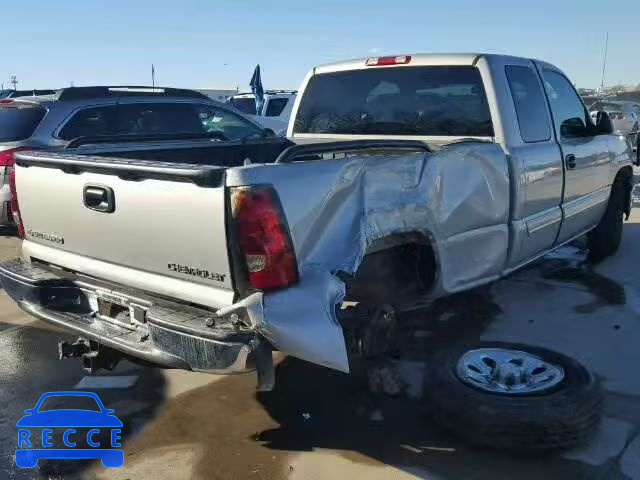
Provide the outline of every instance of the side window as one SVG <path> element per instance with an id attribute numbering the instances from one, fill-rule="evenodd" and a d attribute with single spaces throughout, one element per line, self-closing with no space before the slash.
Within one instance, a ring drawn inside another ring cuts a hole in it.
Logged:
<path id="1" fill-rule="evenodd" d="M 531 68 L 522 66 L 506 66 L 505 69 L 516 111 L 521 136 L 523 141 L 529 143 L 545 141 L 551 139 L 551 131 L 546 106 L 546 101 L 536 73 Z"/>
<path id="2" fill-rule="evenodd" d="M 268 101 L 265 116 L 279 116 L 282 112 L 287 104 L 289 98 L 272 98 Z"/>
<path id="3" fill-rule="evenodd" d="M 245 114 L 252 115 L 256 115 L 256 108 L 255 99 L 252 97 L 235 97 L 237 98 L 232 97 L 229 102 L 233 107 Z"/>
<path id="4" fill-rule="evenodd" d="M 188 103 L 144 103 L 121 104 L 117 106 L 117 119 L 114 133 L 120 135 L 146 135 L 180 133 L 205 133 L 195 105 Z"/>
<path id="5" fill-rule="evenodd" d="M 58 134 L 59 139 L 70 140 L 80 137 L 89 136 L 100 136 L 112 134 L 113 126 L 113 122 L 114 106 L 97 107 L 87 108 L 78 111 L 72 117 L 64 126 Z"/>
<path id="6" fill-rule="evenodd" d="M 203 127 L 206 132 L 220 132 L 231 140 L 238 140 L 250 138 L 258 138 L 262 137 L 262 129 L 247 120 L 236 114 L 224 109 L 204 105 L 200 105 L 198 108 L 199 117 Z"/>
<path id="7" fill-rule="evenodd" d="M 558 135 L 562 138 L 571 138 L 585 136 L 589 133 L 586 126 L 590 124 L 585 107 L 569 81 L 561 74 L 554 71 L 544 70 L 543 73 L 544 83 L 551 108 Z"/>

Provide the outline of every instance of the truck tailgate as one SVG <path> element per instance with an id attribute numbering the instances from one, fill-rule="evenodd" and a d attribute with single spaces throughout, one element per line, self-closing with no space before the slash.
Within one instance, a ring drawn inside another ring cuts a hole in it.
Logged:
<path id="1" fill-rule="evenodd" d="M 16 186 L 22 220 L 25 230 L 24 255 L 116 282 L 126 278 L 129 285 L 152 292 L 173 296 L 179 293 L 183 298 L 200 304 L 218 307 L 231 303 L 233 294 L 226 240 L 224 170 L 217 167 L 110 159 L 35 152 L 18 156 L 16 163 Z"/>

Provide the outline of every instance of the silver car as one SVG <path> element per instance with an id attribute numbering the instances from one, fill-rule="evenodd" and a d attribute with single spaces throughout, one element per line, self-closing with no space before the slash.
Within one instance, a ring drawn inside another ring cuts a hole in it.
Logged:
<path id="1" fill-rule="evenodd" d="M 600 100 L 593 103 L 590 107 L 591 116 L 595 119 L 594 115 L 599 111 L 603 111 L 607 112 L 612 122 L 615 134 L 624 135 L 628 138 L 640 160 L 640 151 L 638 151 L 638 145 L 640 137 L 640 104 L 635 102 L 626 101 Z"/>
<path id="2" fill-rule="evenodd" d="M 209 135 L 222 140 L 236 140 L 269 136 L 271 132 L 233 108 L 214 101 L 204 95 L 194 91 L 182 89 L 150 87 L 74 87 L 60 90 L 51 95 L 31 96 L 0 99 L 0 226 L 13 223 L 11 211 L 11 193 L 9 187 L 8 174 L 13 164 L 13 154 L 17 151 L 31 149 L 61 149 L 80 139 L 133 135 L 140 136 L 150 136 L 184 134 Z"/>

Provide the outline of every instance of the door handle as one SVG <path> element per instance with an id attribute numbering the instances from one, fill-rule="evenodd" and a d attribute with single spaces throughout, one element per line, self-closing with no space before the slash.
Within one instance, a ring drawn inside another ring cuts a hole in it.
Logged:
<path id="1" fill-rule="evenodd" d="M 83 189 L 83 204 L 89 209 L 100 212 L 111 213 L 115 210 L 115 200 L 114 193 L 112 188 L 100 185 L 85 185 Z"/>
<path id="2" fill-rule="evenodd" d="M 570 154 L 565 157 L 566 168 L 568 169 L 572 169 L 576 167 L 576 159 L 575 155 L 571 154 Z"/>

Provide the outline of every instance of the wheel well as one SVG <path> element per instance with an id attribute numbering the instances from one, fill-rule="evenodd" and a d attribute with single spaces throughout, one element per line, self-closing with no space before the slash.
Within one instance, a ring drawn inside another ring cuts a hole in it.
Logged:
<path id="1" fill-rule="evenodd" d="M 631 212 L 631 204 L 633 185 L 633 170 L 631 166 L 624 166 L 617 173 L 613 183 L 612 188 L 617 185 L 619 185 L 623 188 L 622 203 L 622 209 L 626 216 L 627 221 Z"/>
<path id="2" fill-rule="evenodd" d="M 618 171 L 614 180 L 614 184 L 615 183 L 619 181 L 628 181 L 628 180 L 633 178 L 633 170 L 631 166 L 624 166 Z"/>
<path id="3" fill-rule="evenodd" d="M 436 279 L 437 267 L 437 259 L 431 242 L 425 234 L 417 232 L 390 235 L 378 240 L 371 244 L 365 253 L 363 260 L 354 274 L 344 278 L 346 286 L 347 299 L 375 305 L 386 304 L 396 305 L 410 301 L 418 296 L 424 296 L 433 286 Z"/>

